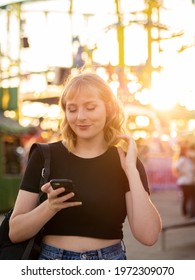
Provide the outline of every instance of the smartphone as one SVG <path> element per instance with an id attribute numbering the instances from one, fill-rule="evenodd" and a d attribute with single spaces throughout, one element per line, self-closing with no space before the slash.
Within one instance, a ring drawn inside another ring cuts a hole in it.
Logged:
<path id="1" fill-rule="evenodd" d="M 75 194 L 74 197 L 71 198 L 66 201 L 69 202 L 81 201 L 79 197 L 78 192 L 76 189 L 76 186 L 74 185 L 72 180 L 68 179 L 53 179 L 49 181 L 51 182 L 50 183 L 54 190 L 58 188 L 63 187 L 65 188 L 65 191 L 60 194 L 59 195 L 59 196 L 63 196 L 71 192 L 73 192 Z"/>

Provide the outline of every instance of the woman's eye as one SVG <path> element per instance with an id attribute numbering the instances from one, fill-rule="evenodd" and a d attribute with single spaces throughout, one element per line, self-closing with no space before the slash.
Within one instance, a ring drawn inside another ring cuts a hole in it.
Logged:
<path id="1" fill-rule="evenodd" d="M 95 109 L 97 107 L 95 106 L 89 106 L 91 107 L 87 107 L 87 110 L 91 111 Z"/>
<path id="2" fill-rule="evenodd" d="M 76 108 L 69 108 L 67 109 L 69 113 L 73 113 L 76 112 Z"/>

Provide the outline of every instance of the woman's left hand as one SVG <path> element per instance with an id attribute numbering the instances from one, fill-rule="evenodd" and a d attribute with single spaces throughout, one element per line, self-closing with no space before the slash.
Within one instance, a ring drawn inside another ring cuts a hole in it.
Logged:
<path id="1" fill-rule="evenodd" d="M 129 169 L 130 165 L 135 167 L 136 166 L 137 158 L 137 147 L 135 141 L 132 136 L 127 135 L 123 134 L 119 135 L 118 137 L 121 139 L 125 141 L 125 146 L 127 146 L 126 151 L 125 151 L 120 147 L 118 147 L 118 151 L 121 163 L 121 165 L 125 172 Z"/>

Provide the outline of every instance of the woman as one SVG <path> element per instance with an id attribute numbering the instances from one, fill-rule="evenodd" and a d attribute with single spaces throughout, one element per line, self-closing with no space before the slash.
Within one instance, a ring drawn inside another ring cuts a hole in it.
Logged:
<path id="1" fill-rule="evenodd" d="M 63 192 L 64 188 L 54 190 L 49 182 L 42 186 L 42 191 L 47 194 L 43 203 L 37 207 L 40 176 L 43 164 L 37 149 L 32 151 L 20 189 L 10 223 L 10 237 L 13 242 L 18 242 L 29 238 L 34 235 L 44 226 L 44 235 L 40 259 L 126 259 L 125 251 L 122 245 L 123 234 L 122 226 L 127 214 L 131 231 L 137 240 L 146 245 L 152 245 L 157 241 L 161 228 L 161 220 L 158 212 L 150 200 L 147 178 L 143 165 L 137 157 L 136 145 L 132 137 L 122 133 L 123 112 L 111 90 L 104 80 L 94 73 L 81 73 L 67 80 L 60 102 L 64 115 L 61 127 L 62 131 L 63 141 L 50 143 L 51 157 L 51 168 L 50 179 L 61 178 L 72 179 L 77 188 L 81 201 L 71 202 L 67 201 L 75 194 L 71 193 L 59 197 L 58 195 Z M 127 144 L 126 153 L 119 145 L 121 140 Z"/>
<path id="2" fill-rule="evenodd" d="M 191 217 L 195 216 L 195 149 L 194 145 L 184 144 L 180 146 L 180 151 L 177 161 L 176 159 L 173 165 L 173 168 L 177 177 L 177 184 L 182 193 L 182 214 L 187 217 Z"/>

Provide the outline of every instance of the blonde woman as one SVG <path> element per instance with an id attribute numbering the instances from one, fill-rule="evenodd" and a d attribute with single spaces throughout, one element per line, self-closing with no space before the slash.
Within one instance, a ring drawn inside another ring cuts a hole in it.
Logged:
<path id="1" fill-rule="evenodd" d="M 44 226 L 42 248 L 39 259 L 89 260 L 106 259 L 123 260 L 127 258 L 123 244 L 123 224 L 127 215 L 131 231 L 136 239 L 143 244 L 150 246 L 157 241 L 161 228 L 161 219 L 157 210 L 150 199 L 148 182 L 144 167 L 137 155 L 137 150 L 133 138 L 128 135 L 124 134 L 122 127 L 124 118 L 122 109 L 107 83 L 95 73 L 81 73 L 67 79 L 60 103 L 64 114 L 64 118 L 61 124 L 63 140 L 50 144 L 51 156 L 51 168 L 50 179 L 68 179 L 72 180 L 77 189 L 79 196 L 79 201 L 67 201 L 75 195 L 73 192 L 60 196 L 64 192 L 64 188 L 53 189 L 50 183 L 43 185 L 42 190 L 45 194 L 45 200 L 37 207 L 40 176 L 43 164 L 37 148 L 32 151 L 20 189 L 10 224 L 10 237 L 13 242 L 18 242 L 25 240 L 34 235 Z M 126 152 L 120 145 L 121 140 L 127 144 Z"/>

